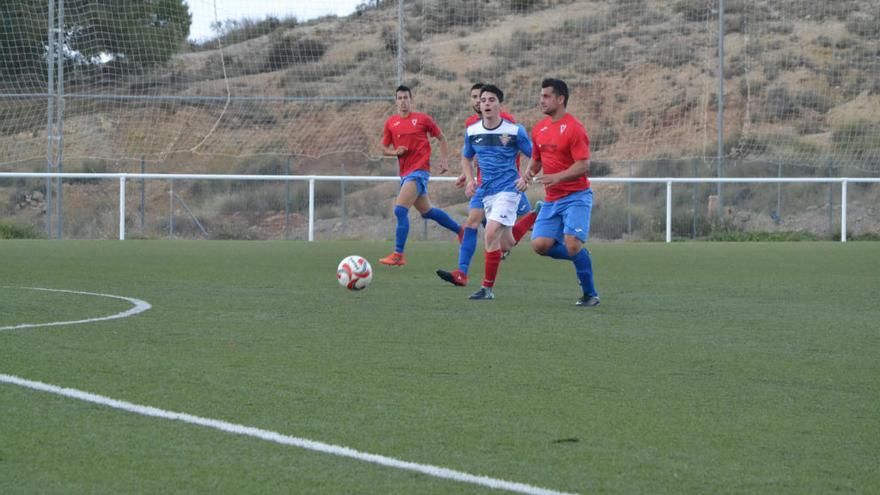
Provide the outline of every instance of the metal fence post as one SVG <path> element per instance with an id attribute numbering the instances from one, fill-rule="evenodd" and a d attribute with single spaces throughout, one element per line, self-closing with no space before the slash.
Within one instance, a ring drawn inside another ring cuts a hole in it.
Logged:
<path id="1" fill-rule="evenodd" d="M 125 240 L 125 187 L 126 179 L 125 175 L 119 176 L 119 240 Z"/>
<path id="2" fill-rule="evenodd" d="M 143 237 L 145 230 L 145 180 L 142 176 L 140 180 L 141 186 L 140 211 L 140 233 Z M 145 159 L 146 158 L 142 157 L 141 162 L 141 173 L 144 174 L 145 172 Z"/>
<path id="3" fill-rule="evenodd" d="M 170 179 L 169 183 L 170 187 L 169 196 L 169 239 L 173 239 L 174 235 L 174 216 L 173 212 L 174 208 L 174 179 Z"/>
<path id="4" fill-rule="evenodd" d="M 718 48 L 718 91 L 717 134 L 717 174 L 719 179 L 724 177 L 724 144 L 723 140 L 724 132 L 724 26 L 724 0 L 719 0 L 718 5 L 718 27 L 719 31 Z M 722 182 L 718 182 L 717 186 L 718 206 L 719 219 L 723 214 L 724 210 L 723 205 L 723 191 Z"/>
<path id="5" fill-rule="evenodd" d="M 404 0 L 398 0 L 398 25 L 397 48 L 397 84 L 399 85 L 403 84 L 404 74 Z"/>
<path id="6" fill-rule="evenodd" d="M 315 179 L 311 178 L 309 181 L 309 211 L 308 218 L 309 216 L 308 235 L 308 241 L 311 242 L 314 240 L 314 227 L 315 205 Z"/>
<path id="7" fill-rule="evenodd" d="M 672 241 L 672 181 L 667 181 L 666 184 L 666 242 L 669 243 Z"/>
<path id="8" fill-rule="evenodd" d="M 848 183 L 846 179 L 843 179 L 841 183 L 841 242 L 846 242 L 847 222 L 847 193 Z"/>
<path id="9" fill-rule="evenodd" d="M 285 212 L 284 235 L 284 239 L 287 240 L 289 239 L 289 221 L 290 215 L 291 189 L 291 182 L 288 178 L 285 181 Z M 289 155 L 286 164 L 286 168 L 285 175 L 290 176 L 290 168 L 291 158 Z"/>

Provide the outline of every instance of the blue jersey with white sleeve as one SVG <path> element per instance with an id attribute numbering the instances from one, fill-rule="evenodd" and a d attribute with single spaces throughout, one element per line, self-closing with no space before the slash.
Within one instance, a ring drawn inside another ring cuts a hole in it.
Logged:
<path id="1" fill-rule="evenodd" d="M 500 123 L 495 129 L 486 129 L 481 120 L 467 127 L 462 154 L 465 158 L 470 159 L 477 157 L 482 176 L 482 188 L 486 196 L 506 191 L 517 192 L 515 181 L 520 177 L 516 162 L 517 153 L 521 152 L 530 158 L 532 151 L 532 145 L 527 132 L 523 126 L 513 123 L 503 118 Z"/>

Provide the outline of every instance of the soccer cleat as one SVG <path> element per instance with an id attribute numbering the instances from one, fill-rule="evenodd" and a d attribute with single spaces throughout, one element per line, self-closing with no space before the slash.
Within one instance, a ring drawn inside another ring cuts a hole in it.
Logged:
<path id="1" fill-rule="evenodd" d="M 538 214 L 543 206 L 543 201 L 539 200 L 537 201 L 536 201 L 532 210 L 534 212 L 537 214 Z"/>
<path id="2" fill-rule="evenodd" d="M 459 230 L 458 231 L 457 235 L 458 243 L 462 245 L 464 233 L 465 227 L 464 225 L 461 225 Z"/>
<path id="3" fill-rule="evenodd" d="M 576 306 L 593 307 L 600 305 L 600 300 L 598 296 L 590 296 L 584 295 L 576 302 Z"/>
<path id="4" fill-rule="evenodd" d="M 509 256 L 511 254 L 511 250 L 503 250 L 502 253 L 500 260 L 506 260 Z"/>
<path id="5" fill-rule="evenodd" d="M 481 287 L 479 291 L 476 292 L 469 296 L 469 300 L 494 300 L 495 296 L 491 288 L 487 287 Z"/>
<path id="6" fill-rule="evenodd" d="M 468 282 L 468 275 L 458 269 L 450 272 L 443 270 L 437 270 L 436 272 L 439 277 L 443 280 L 457 286 L 466 286 Z"/>
<path id="7" fill-rule="evenodd" d="M 403 253 L 394 252 L 384 258 L 382 258 L 378 261 L 382 264 L 390 266 L 404 266 L 406 263 L 406 261 Z"/>

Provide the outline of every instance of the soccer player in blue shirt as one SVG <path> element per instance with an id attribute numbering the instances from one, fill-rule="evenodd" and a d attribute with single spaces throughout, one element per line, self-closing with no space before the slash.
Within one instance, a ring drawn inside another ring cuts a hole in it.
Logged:
<path id="1" fill-rule="evenodd" d="M 503 250 L 510 250 L 515 244 L 512 229 L 516 221 L 521 194 L 516 185 L 519 174 L 515 159 L 520 152 L 531 157 L 532 146 L 527 133 L 523 127 L 501 117 L 501 105 L 504 95 L 501 89 L 493 85 L 483 85 L 480 95 L 482 119 L 467 128 L 462 154 L 462 170 L 466 177 L 466 195 L 470 197 L 476 193 L 478 187 L 474 176 L 473 161 L 477 157 L 482 177 L 483 206 L 487 221 L 485 229 L 485 274 L 480 290 L 470 296 L 472 300 L 494 300 L 493 289 Z"/>
<path id="2" fill-rule="evenodd" d="M 443 280 L 457 286 L 466 286 L 468 282 L 468 274 L 471 261 L 477 246 L 477 229 L 482 223 L 485 227 L 486 221 L 483 206 L 483 191 L 480 186 L 481 182 L 479 163 L 475 158 L 477 188 L 475 194 L 470 198 L 468 216 L 462 226 L 461 242 L 459 249 L 458 269 L 452 271 L 436 270 L 437 275 Z M 512 230 L 514 240 L 518 243 L 523 236 L 531 229 L 536 219 L 538 210 L 532 211 L 532 207 L 525 193 L 521 193 L 521 197 L 517 212 L 519 218 Z M 465 120 L 465 129 L 482 120 L 480 96 L 484 83 L 476 83 L 470 88 L 470 105 L 475 113 Z M 463 172 L 455 183 L 455 187 L 463 188 L 466 183 L 466 178 Z M 503 110 L 500 113 L 501 118 L 516 124 L 514 117 Z M 509 251 L 502 250 L 502 261 Z M 517 154 L 517 168 L 519 168 L 519 158 Z M 535 207 L 540 208 L 540 201 Z"/>

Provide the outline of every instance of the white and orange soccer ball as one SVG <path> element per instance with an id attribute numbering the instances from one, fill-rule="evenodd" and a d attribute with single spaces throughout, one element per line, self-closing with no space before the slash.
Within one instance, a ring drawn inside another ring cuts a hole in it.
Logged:
<path id="1" fill-rule="evenodd" d="M 338 266 L 337 273 L 337 278 L 340 285 L 350 290 L 357 291 L 365 289 L 371 284 L 373 272 L 370 263 L 363 257 L 355 255 L 351 255 L 344 258 Z"/>

